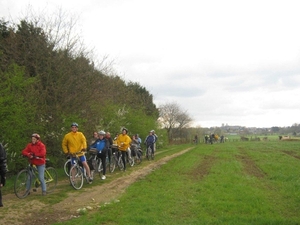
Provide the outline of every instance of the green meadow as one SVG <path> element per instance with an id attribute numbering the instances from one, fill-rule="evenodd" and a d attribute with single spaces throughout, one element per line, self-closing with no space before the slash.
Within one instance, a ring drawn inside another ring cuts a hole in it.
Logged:
<path id="1" fill-rule="evenodd" d="M 205 144 L 191 145 L 195 148 L 173 159 L 127 188 L 126 192 L 118 199 L 100 206 L 97 212 L 85 212 L 78 218 L 55 224 L 71 224 L 86 225 L 105 224 L 109 225 L 118 224 L 181 224 L 279 224 L 300 224 L 300 141 L 264 141 L 252 142 L 229 142 L 222 144 Z M 178 151 L 181 147 L 177 147 L 173 150 L 162 152 L 160 158 Z M 183 145 L 181 149 L 185 149 L 192 146 Z"/>

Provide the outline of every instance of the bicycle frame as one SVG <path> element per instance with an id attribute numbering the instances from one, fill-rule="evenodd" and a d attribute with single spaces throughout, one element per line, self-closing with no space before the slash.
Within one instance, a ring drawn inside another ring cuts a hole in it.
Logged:
<path id="1" fill-rule="evenodd" d="M 79 164 L 79 159 L 76 154 L 76 160 L 75 158 L 74 163 L 72 166 L 70 170 L 69 176 L 70 182 L 73 188 L 77 190 L 81 189 L 83 185 L 84 177 L 87 183 L 89 183 L 89 179 L 87 176 L 85 168 Z"/>
<path id="2" fill-rule="evenodd" d="M 39 179 L 38 178 L 38 171 L 36 166 L 34 165 L 29 165 L 31 169 L 32 173 L 32 177 L 33 176 L 35 177 L 34 184 L 38 183 L 36 184 L 41 185 L 41 183 Z M 47 179 L 45 179 L 45 182 L 46 184 L 53 181 L 54 180 L 52 176 L 47 169 L 46 167 L 45 169 L 45 177 L 47 177 Z"/>
<path id="3" fill-rule="evenodd" d="M 124 167 L 122 159 L 122 155 L 119 149 L 118 151 L 117 151 L 113 154 L 116 160 L 116 163 L 119 169 L 120 170 L 124 170 Z"/>
<path id="4" fill-rule="evenodd" d="M 80 168 L 80 169 L 82 172 L 84 176 L 84 178 L 87 178 L 87 176 L 85 168 L 84 169 L 83 165 L 80 165 L 79 161 L 80 162 L 78 157 L 76 157 L 75 161 L 74 159 L 74 164 L 70 167 L 73 168 L 71 167 L 76 167 Z"/>
<path id="5" fill-rule="evenodd" d="M 151 145 L 147 145 L 146 154 L 146 156 L 148 160 L 152 159 L 153 161 L 154 157 L 154 149 L 151 148 Z"/>
<path id="6" fill-rule="evenodd" d="M 89 159 L 90 160 L 92 160 L 92 164 L 95 171 L 100 173 L 103 169 L 102 164 L 102 163 L 101 159 L 97 157 L 97 154 L 93 154 Z"/>
<path id="7" fill-rule="evenodd" d="M 17 174 L 16 179 L 14 185 L 14 191 L 17 197 L 19 198 L 23 198 L 27 197 L 32 186 L 34 187 L 33 190 L 35 193 L 36 189 L 36 188 L 40 187 L 41 183 L 38 177 L 38 171 L 36 166 L 31 164 L 29 164 L 26 168 L 22 170 Z M 45 183 L 47 187 L 47 192 L 50 192 L 54 190 L 57 184 L 57 173 L 53 167 L 45 167 L 44 176 Z"/>

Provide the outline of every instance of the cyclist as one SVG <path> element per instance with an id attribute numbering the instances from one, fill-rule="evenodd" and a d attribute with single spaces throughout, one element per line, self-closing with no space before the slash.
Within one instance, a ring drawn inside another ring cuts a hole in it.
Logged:
<path id="1" fill-rule="evenodd" d="M 5 186 L 6 179 L 7 165 L 7 159 L 6 152 L 2 144 L 0 142 L 0 207 L 3 207 L 2 198 L 2 192 L 1 190 L 3 186 Z"/>
<path id="2" fill-rule="evenodd" d="M 117 139 L 119 135 L 120 134 L 116 133 L 114 139 L 113 138 L 113 143 L 111 147 L 112 149 L 112 154 L 116 154 L 118 150 Z"/>
<path id="3" fill-rule="evenodd" d="M 110 132 L 106 132 L 106 135 L 105 137 L 109 142 L 110 147 L 113 143 L 113 140 L 111 136 Z"/>
<path id="4" fill-rule="evenodd" d="M 151 151 L 154 157 L 154 144 L 156 140 L 155 136 L 154 136 L 152 131 L 150 131 L 148 136 L 146 138 L 144 143 L 145 143 L 147 147 L 146 149 L 147 149 L 150 147 L 151 149 Z M 146 151 L 147 154 L 147 150 Z"/>
<path id="5" fill-rule="evenodd" d="M 138 146 L 140 148 L 142 147 L 140 146 L 142 142 L 142 140 L 137 133 L 136 135 L 135 133 L 135 138 L 138 142 L 139 143 Z"/>
<path id="6" fill-rule="evenodd" d="M 46 195 L 46 186 L 44 178 L 45 166 L 46 162 L 45 157 L 46 159 L 46 148 L 44 144 L 40 141 L 40 135 L 36 133 L 35 133 L 31 135 L 31 141 L 22 152 L 22 155 L 28 157 L 30 161 L 31 164 L 36 166 L 38 171 L 38 178 L 41 183 L 42 193 L 42 195 Z M 31 193 L 29 189 L 30 185 L 28 182 L 26 185 L 26 193 Z M 30 182 L 30 179 L 26 180 Z"/>
<path id="7" fill-rule="evenodd" d="M 91 139 L 89 144 L 91 145 L 95 143 L 94 142 L 98 139 L 98 132 L 96 131 L 93 132 L 93 137 Z"/>
<path id="8" fill-rule="evenodd" d="M 140 138 L 138 134 L 135 134 L 135 139 L 138 141 L 137 150 L 140 151 L 141 155 L 143 155 L 141 143 L 142 143 L 142 139 Z"/>
<path id="9" fill-rule="evenodd" d="M 106 136 L 105 137 L 109 143 L 109 147 L 108 152 L 109 163 L 111 163 L 111 159 L 112 151 L 113 140 L 111 136 L 110 132 L 106 132 Z"/>
<path id="10" fill-rule="evenodd" d="M 153 150 L 155 153 L 156 149 L 156 145 L 158 138 L 159 137 L 155 134 L 155 130 L 151 130 L 152 134 L 155 138 L 155 141 L 153 145 Z"/>
<path id="11" fill-rule="evenodd" d="M 126 162 L 125 158 L 126 156 L 126 152 L 128 151 L 130 143 L 131 143 L 131 138 L 127 135 L 128 131 L 126 128 L 123 128 L 122 131 L 122 133 L 118 136 L 117 141 L 118 148 L 121 152 L 122 156 L 122 160 L 124 165 L 124 171 L 126 171 Z"/>
<path id="12" fill-rule="evenodd" d="M 82 132 L 78 132 L 78 124 L 74 122 L 74 123 L 71 124 L 71 131 L 64 136 L 62 143 L 62 148 L 64 153 L 66 154 L 70 154 L 71 156 L 71 164 L 74 165 L 77 156 L 85 169 L 90 183 L 94 180 L 91 176 L 90 168 L 89 167 L 86 160 L 85 153 L 87 146 L 86 138 Z"/>
<path id="13" fill-rule="evenodd" d="M 130 144 L 131 152 L 133 156 L 136 156 L 138 149 L 139 147 L 140 149 L 140 143 L 135 134 L 134 136 L 133 134 L 132 139 L 132 140 Z"/>
<path id="14" fill-rule="evenodd" d="M 109 146 L 109 142 L 105 137 L 106 133 L 102 130 L 98 132 L 98 139 L 89 147 L 92 148 L 96 148 L 98 152 L 97 155 L 98 158 L 101 159 L 103 168 L 103 174 L 101 178 L 102 180 L 106 179 L 106 157 L 108 152 Z"/>

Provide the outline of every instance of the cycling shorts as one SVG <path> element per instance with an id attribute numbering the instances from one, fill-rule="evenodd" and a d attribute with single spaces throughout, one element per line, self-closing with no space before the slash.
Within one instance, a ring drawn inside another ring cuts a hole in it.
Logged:
<path id="1" fill-rule="evenodd" d="M 79 161 L 81 162 L 85 162 L 86 160 L 86 159 L 85 155 L 83 155 L 79 157 Z M 74 165 L 76 161 L 76 157 L 71 157 L 71 165 Z"/>

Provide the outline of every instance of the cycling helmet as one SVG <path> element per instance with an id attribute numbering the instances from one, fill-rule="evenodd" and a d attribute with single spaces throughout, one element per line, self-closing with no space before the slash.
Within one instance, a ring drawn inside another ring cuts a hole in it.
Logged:
<path id="1" fill-rule="evenodd" d="M 128 129 L 127 128 L 123 128 L 122 131 L 124 131 L 125 129 L 127 135 L 128 132 Z"/>
<path id="2" fill-rule="evenodd" d="M 105 131 L 102 130 L 97 133 L 100 135 L 105 135 L 106 134 Z"/>
<path id="3" fill-rule="evenodd" d="M 35 137 L 38 141 L 40 139 L 40 135 L 36 133 L 35 133 L 31 135 L 31 137 Z"/>
<path id="4" fill-rule="evenodd" d="M 74 121 L 71 125 L 72 126 L 70 127 L 75 126 L 78 128 L 78 124 L 75 122 Z"/>

